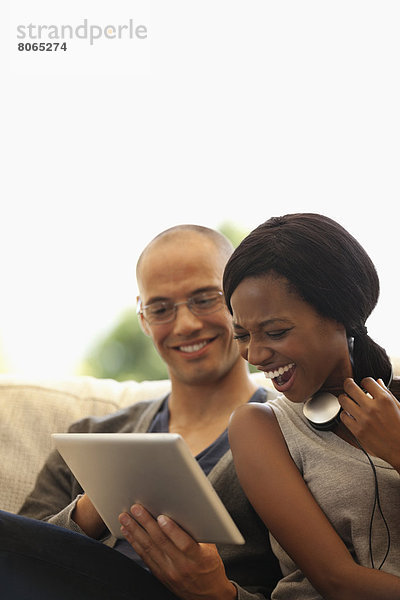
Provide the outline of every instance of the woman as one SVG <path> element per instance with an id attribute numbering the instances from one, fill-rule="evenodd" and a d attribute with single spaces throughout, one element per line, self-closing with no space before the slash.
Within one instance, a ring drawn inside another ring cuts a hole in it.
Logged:
<path id="1" fill-rule="evenodd" d="M 231 446 L 239 479 L 252 504 L 271 532 L 273 548 L 280 561 L 284 576 L 272 595 L 273 599 L 307 600 L 320 598 L 345 600 L 400 599 L 400 405 L 388 388 L 391 377 L 391 366 L 387 353 L 368 336 L 365 324 L 379 297 L 379 281 L 373 263 L 358 242 L 336 222 L 319 214 L 292 214 L 271 219 L 254 230 L 238 247 L 227 264 L 224 277 L 224 290 L 228 306 L 233 315 L 235 334 L 242 356 L 265 374 L 282 395 L 264 405 L 249 404 L 237 410 L 232 417 L 229 430 Z M 337 416 L 324 419 L 328 423 L 310 423 L 319 420 L 319 397 L 316 392 L 327 393 L 323 400 L 337 406 Z M 311 401 L 311 413 L 303 414 Z"/>

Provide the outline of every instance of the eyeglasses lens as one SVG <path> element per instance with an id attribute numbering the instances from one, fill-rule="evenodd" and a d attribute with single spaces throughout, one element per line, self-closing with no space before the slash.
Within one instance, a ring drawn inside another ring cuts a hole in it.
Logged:
<path id="1" fill-rule="evenodd" d="M 143 307 L 142 311 L 146 320 L 150 323 L 166 323 L 171 321 L 175 318 L 177 307 L 182 304 L 186 304 L 193 314 L 198 315 L 209 314 L 219 309 L 223 303 L 223 296 L 222 292 L 204 292 L 190 297 L 187 301 L 176 303 L 169 301 L 158 301 Z"/>

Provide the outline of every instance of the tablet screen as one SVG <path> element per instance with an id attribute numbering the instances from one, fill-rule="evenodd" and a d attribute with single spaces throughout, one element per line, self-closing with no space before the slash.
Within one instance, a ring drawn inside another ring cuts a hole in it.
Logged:
<path id="1" fill-rule="evenodd" d="M 122 538 L 118 517 L 121 512 L 128 512 L 133 503 L 141 504 L 155 517 L 163 513 L 172 518 L 198 542 L 242 544 L 244 540 L 230 515 L 181 436 L 170 433 L 66 433 L 52 435 L 56 447 L 80 484 L 89 497 L 110 531 L 117 537 Z"/>

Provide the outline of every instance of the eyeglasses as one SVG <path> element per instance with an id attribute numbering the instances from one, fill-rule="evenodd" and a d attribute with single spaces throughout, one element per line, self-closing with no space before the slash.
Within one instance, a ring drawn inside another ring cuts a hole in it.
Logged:
<path id="1" fill-rule="evenodd" d="M 184 301 L 175 303 L 170 300 L 163 300 L 157 301 L 141 307 L 141 302 L 139 298 L 137 310 L 137 314 L 142 314 L 148 323 L 161 324 L 171 322 L 175 319 L 177 311 L 177 307 L 185 304 L 193 314 L 200 316 L 210 314 L 220 309 L 223 304 L 223 292 L 219 291 L 198 292 Z"/>

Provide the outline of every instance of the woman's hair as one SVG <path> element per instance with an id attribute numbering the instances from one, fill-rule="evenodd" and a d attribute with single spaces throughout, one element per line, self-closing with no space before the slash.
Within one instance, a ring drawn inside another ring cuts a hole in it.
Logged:
<path id="1" fill-rule="evenodd" d="M 373 263 L 358 241 L 338 223 L 323 215 L 311 213 L 300 213 L 271 218 L 252 231 L 240 244 L 229 259 L 224 272 L 223 287 L 228 308 L 232 312 L 230 301 L 233 292 L 242 280 L 249 277 L 258 277 L 272 273 L 286 278 L 293 289 L 322 316 L 330 318 L 344 325 L 349 339 L 354 337 L 353 360 L 354 379 L 359 383 L 363 377 L 381 378 L 388 384 L 391 377 L 391 363 L 385 351 L 368 336 L 365 323 L 375 306 L 379 296 L 379 279 Z"/>

